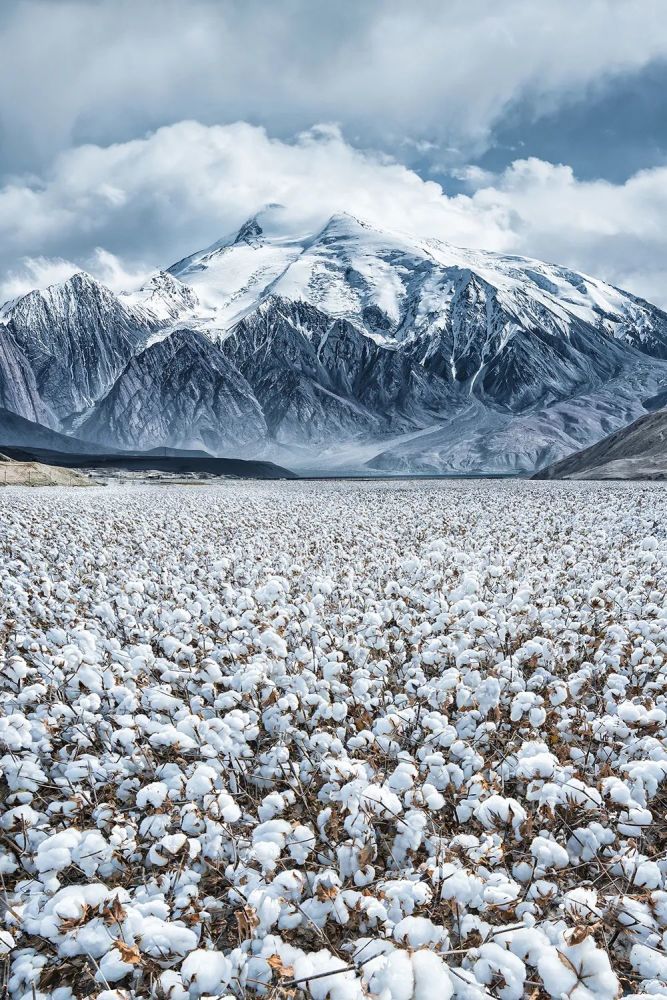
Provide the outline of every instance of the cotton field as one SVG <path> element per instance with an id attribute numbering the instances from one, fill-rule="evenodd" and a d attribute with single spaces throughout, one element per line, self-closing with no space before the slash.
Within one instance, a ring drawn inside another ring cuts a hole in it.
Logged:
<path id="1" fill-rule="evenodd" d="M 666 995 L 667 989 L 667 491 L 664 486 L 451 481 L 385 483 L 223 483 L 215 487 L 4 490 L 1 495 L 0 565 L 2 654 L 0 673 L 0 976 L 11 999 L 260 997 L 326 1000 L 502 1000 Z"/>

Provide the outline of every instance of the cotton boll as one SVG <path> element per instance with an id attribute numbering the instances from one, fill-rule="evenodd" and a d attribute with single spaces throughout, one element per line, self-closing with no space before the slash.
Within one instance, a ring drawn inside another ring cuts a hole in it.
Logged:
<path id="1" fill-rule="evenodd" d="M 526 811 L 516 799 L 508 798 L 495 794 L 477 804 L 473 811 L 475 818 L 487 829 L 493 830 L 508 826 L 514 830 L 518 840 L 518 829 L 526 818 Z"/>
<path id="2" fill-rule="evenodd" d="M 495 987 L 499 997 L 505 1000 L 519 1000 L 524 994 L 524 984 L 526 976 L 526 971 L 523 961 L 511 952 L 493 942 L 489 942 L 482 945 L 479 949 L 479 957 L 473 966 L 476 977 L 478 981 L 488 985 L 495 982 L 500 977 L 505 985 Z"/>
<path id="3" fill-rule="evenodd" d="M 564 898 L 564 907 L 566 912 L 571 918 L 581 920 L 592 920 L 601 917 L 602 913 L 598 906 L 598 894 L 596 890 L 583 887 L 578 887 L 567 892 Z"/>
<path id="4" fill-rule="evenodd" d="M 642 944 L 636 944 L 631 948 L 630 955 L 630 962 L 634 970 L 644 979 L 648 979 L 655 978 L 663 981 L 667 980 L 667 957 L 664 953 L 653 948 L 648 947 Z"/>
<path id="5" fill-rule="evenodd" d="M 287 655 L 287 646 L 284 640 L 274 631 L 270 629 L 266 629 L 259 637 L 259 643 L 261 648 L 266 651 L 270 652 L 275 656 L 279 658 L 285 658 Z"/>
<path id="6" fill-rule="evenodd" d="M 143 809 L 149 804 L 155 808 L 161 807 L 166 799 L 168 794 L 168 786 L 163 782 L 153 782 L 144 786 L 137 792 L 136 801 L 138 808 Z"/>
<path id="7" fill-rule="evenodd" d="M 206 794 L 211 793 L 217 778 L 215 768 L 201 763 L 193 772 L 186 783 L 185 793 L 188 799 L 197 800 L 203 798 Z"/>
<path id="8" fill-rule="evenodd" d="M 178 972 L 171 970 L 167 970 L 160 975 L 159 980 L 161 989 L 169 1000 L 189 1000 L 190 994 L 189 990 L 184 986 L 182 977 Z"/>
<path id="9" fill-rule="evenodd" d="M 436 945 L 442 940 L 445 934 L 444 928 L 435 925 L 429 918 L 411 916 L 404 918 L 396 924 L 393 930 L 393 935 L 396 941 L 407 945 L 412 948 L 417 948 Z"/>
<path id="10" fill-rule="evenodd" d="M 180 968 L 180 973 L 183 983 L 188 988 L 190 997 L 200 997 L 207 994 L 220 995 L 228 984 L 232 974 L 233 968 L 229 959 L 220 951 L 199 949 L 190 952 L 184 960 Z"/>
<path id="11" fill-rule="evenodd" d="M 4 718 L 0 718 L 0 749 L 8 749 L 14 751 L 25 749 L 31 746 L 32 740 L 31 728 L 27 720 L 20 714 L 14 713 Z"/>
<path id="12" fill-rule="evenodd" d="M 567 851 L 555 841 L 542 836 L 534 837 L 531 844 L 530 851 L 542 872 L 551 868 L 560 869 L 567 867 L 569 860 Z"/>
<path id="13" fill-rule="evenodd" d="M 443 959 L 429 950 L 419 950 L 412 955 L 412 962 L 414 978 L 414 987 L 413 1000 L 431 1000 L 435 995 L 441 1000 L 450 1000 L 454 991 L 453 978 Z"/>
<path id="14" fill-rule="evenodd" d="M 99 832 L 92 830 L 82 832 L 80 841 L 72 851 L 72 861 L 79 866 L 88 877 L 92 877 L 99 868 L 104 867 L 112 859 L 113 851 L 111 846 Z"/>
<path id="15" fill-rule="evenodd" d="M 394 1000 L 413 1000 L 415 987 L 415 974 L 412 962 L 408 952 L 400 950 L 396 950 L 385 956 L 371 961 L 368 966 L 368 970 L 365 976 L 370 994 L 390 998 Z"/>
<path id="16" fill-rule="evenodd" d="M 308 827 L 301 825 L 295 827 L 287 837 L 287 846 L 291 857 L 299 864 L 303 864 L 315 847 L 316 839 L 314 832 Z"/>
<path id="17" fill-rule="evenodd" d="M 117 948 L 112 948 L 100 958 L 98 971 L 95 976 L 96 980 L 101 983 L 113 983 L 123 979 L 127 975 L 133 972 L 137 963 L 136 961 L 130 962 L 123 960 L 121 953 Z"/>

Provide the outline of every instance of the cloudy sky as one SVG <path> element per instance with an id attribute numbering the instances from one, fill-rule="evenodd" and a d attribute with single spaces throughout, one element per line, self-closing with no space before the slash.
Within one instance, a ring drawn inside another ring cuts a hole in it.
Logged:
<path id="1" fill-rule="evenodd" d="M 63 277 L 82 266 L 118 289 L 233 230 L 267 202 L 281 202 L 298 225 L 315 225 L 336 210 L 348 210 L 373 222 L 460 244 L 532 255 L 596 274 L 667 307 L 667 19 L 664 0 L 355 0 L 61 0 L 1 0 L 0 19 L 0 299 Z"/>

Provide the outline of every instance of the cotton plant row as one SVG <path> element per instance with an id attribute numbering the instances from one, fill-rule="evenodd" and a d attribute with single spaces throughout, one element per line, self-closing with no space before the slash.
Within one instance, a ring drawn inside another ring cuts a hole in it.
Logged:
<path id="1" fill-rule="evenodd" d="M 563 998 L 582 1000 L 665 995 L 667 980 L 667 491 L 658 485 L 497 483 L 393 484 L 230 483 L 206 488 L 3 492 L 0 563 L 2 658 L 0 672 L 0 964 L 11 999 L 248 997 L 389 1000 Z"/>

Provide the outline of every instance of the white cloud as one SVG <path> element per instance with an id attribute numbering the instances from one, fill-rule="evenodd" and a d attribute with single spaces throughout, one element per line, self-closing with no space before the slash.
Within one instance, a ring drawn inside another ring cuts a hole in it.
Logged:
<path id="1" fill-rule="evenodd" d="M 70 261 L 57 258 L 34 257 L 36 258 L 23 258 L 18 269 L 9 271 L 0 282 L 0 301 L 5 301 L 19 297 L 34 288 L 42 288 L 48 285 L 65 281 L 74 273 L 80 269 Z"/>
<path id="2" fill-rule="evenodd" d="M 79 271 L 84 270 L 91 274 L 115 292 L 130 290 L 140 286 L 149 275 L 149 271 L 143 268 L 127 269 L 121 259 L 98 246 L 87 260 L 78 263 L 57 257 L 51 258 L 41 256 L 22 258 L 17 268 L 9 270 L 0 281 L 0 303 L 16 298 L 35 288 L 44 288 L 49 285 L 63 282 Z"/>
<path id="3" fill-rule="evenodd" d="M 87 145 L 62 153 L 46 176 L 17 181 L 0 189 L 0 251 L 9 267 L 17 257 L 55 254 L 77 260 L 88 255 L 92 246 L 102 245 L 119 256 L 159 266 L 211 242 L 235 228 L 267 202 L 286 204 L 296 225 L 312 226 L 342 208 L 382 224 L 447 234 L 452 241 L 486 243 L 495 234 L 494 246 L 503 245 L 502 233 L 493 223 L 493 211 L 471 216 L 466 199 L 446 199 L 439 184 L 423 180 L 417 173 L 381 155 L 361 151 L 348 144 L 335 126 L 319 126 L 288 142 L 269 138 L 263 129 L 242 123 L 207 127 L 194 122 L 181 122 L 141 139 L 105 147 Z"/>
<path id="4" fill-rule="evenodd" d="M 534 159 L 518 160 L 490 184 L 485 181 L 470 199 L 471 212 L 504 220 L 504 228 L 517 252 L 568 265 L 603 278 L 667 307 L 667 166 L 638 172 L 622 184 L 613 184 L 603 180 L 579 181 L 569 166 L 557 165 Z"/>
<path id="5" fill-rule="evenodd" d="M 87 145 L 64 152 L 45 176 L 18 180 L 0 190 L 0 266 L 10 273 L 4 288 L 40 282 L 70 266 L 89 269 L 114 287 L 127 287 L 147 270 L 167 265 L 231 231 L 268 202 L 282 203 L 292 226 L 313 227 L 337 210 L 347 210 L 378 225 L 436 237 L 455 244 L 519 253 L 556 261 L 602 277 L 667 306 L 667 167 L 640 172 L 623 184 L 578 181 L 570 168 L 533 159 L 519 160 L 499 176 L 469 170 L 467 180 L 477 190 L 449 198 L 439 185 L 384 156 L 355 149 L 333 125 L 304 132 L 291 142 L 270 138 L 264 130 L 244 123 L 211 127 L 185 121 L 140 139 L 104 147 Z M 26 255 L 30 260 L 17 276 L 15 262 Z"/>
<path id="6" fill-rule="evenodd" d="M 550 109 L 618 74 L 635 72 L 667 54 L 667 23 L 663 0 L 562 0 L 540 3 L 530 0 L 423 0 L 410 4 L 400 0 L 282 0 L 274 5 L 261 0 L 74 0 L 3 0 L 3 46 L 0 67 L 0 117 L 3 129 L 2 159 L 15 163 L 46 162 L 83 136 L 102 142 L 127 139 L 154 127 L 192 117 L 207 123 L 247 120 L 266 124 L 274 134 L 288 135 L 319 120 L 340 120 L 348 134 L 376 146 L 398 149 L 408 140 L 421 152 L 438 145 L 470 151 L 484 147 L 491 128 L 514 102 L 525 99 L 538 110 Z"/>

